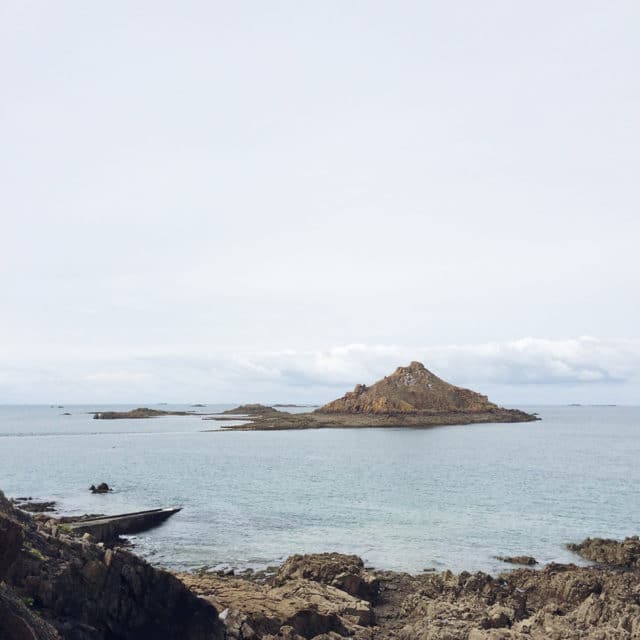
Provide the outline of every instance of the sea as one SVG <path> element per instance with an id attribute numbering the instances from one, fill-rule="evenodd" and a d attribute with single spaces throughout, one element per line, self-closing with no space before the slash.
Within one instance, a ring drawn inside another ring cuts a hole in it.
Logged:
<path id="1" fill-rule="evenodd" d="M 132 409 L 127 405 L 40 406 L 0 406 L 0 488 L 8 496 L 57 501 L 60 516 L 90 513 L 114 514 L 160 507 L 182 506 L 181 511 L 157 528 L 130 538 L 135 550 L 154 564 L 177 570 L 208 568 L 260 569 L 277 564 L 291 554 L 328 551 L 359 554 L 368 566 L 416 573 L 427 570 L 486 571 L 494 574 L 509 568 L 495 556 L 531 554 L 542 564 L 553 561 L 582 563 L 565 545 L 592 536 L 619 538 L 640 533 L 640 406 L 557 406 L 519 407 L 540 414 L 540 422 L 451 426 L 426 429 L 405 428 L 238 432 L 223 431 L 219 427 L 235 423 L 203 420 L 201 415 L 110 421 L 92 419 L 95 411 Z M 217 413 L 233 405 L 161 405 L 152 408 Z M 104 495 L 90 494 L 89 485 L 107 481 L 114 491 Z"/>

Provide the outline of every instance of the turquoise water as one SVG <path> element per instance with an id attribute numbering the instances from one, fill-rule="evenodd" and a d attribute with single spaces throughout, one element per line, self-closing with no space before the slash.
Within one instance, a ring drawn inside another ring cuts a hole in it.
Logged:
<path id="1" fill-rule="evenodd" d="M 0 406 L 0 487 L 9 495 L 58 500 L 62 513 L 112 513 L 179 504 L 185 508 L 161 527 L 134 538 L 138 551 L 157 564 L 183 569 L 204 566 L 258 567 L 276 563 L 291 553 L 335 550 L 356 553 L 375 567 L 419 571 L 425 568 L 498 571 L 506 568 L 494 555 L 531 554 L 543 562 L 577 560 L 563 545 L 590 536 L 620 537 L 640 533 L 640 407 L 532 407 L 544 420 L 535 423 L 456 426 L 431 429 L 378 429 L 265 432 L 202 432 L 220 424 L 193 416 L 124 421 L 94 421 L 88 411 L 110 407 L 20 407 Z M 91 495 L 86 487 L 105 480 L 116 490 L 110 495 Z M 226 408 L 219 405 L 197 411 L 214 411 Z"/>

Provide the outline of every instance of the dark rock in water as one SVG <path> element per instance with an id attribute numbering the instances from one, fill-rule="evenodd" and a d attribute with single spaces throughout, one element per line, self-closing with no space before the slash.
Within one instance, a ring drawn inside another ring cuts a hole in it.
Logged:
<path id="1" fill-rule="evenodd" d="M 77 539 L 67 534 L 52 520 L 45 524 L 39 524 L 26 514 L 20 514 L 0 493 L 0 580 L 4 579 L 6 585 L 0 585 L 0 638 L 8 640 L 54 640 L 60 637 L 73 640 L 224 640 L 225 631 L 212 604 L 195 596 L 172 574 L 154 567 L 127 551 L 107 549 L 86 539 Z M 27 603 L 28 611 L 18 605 Z"/>
<path id="2" fill-rule="evenodd" d="M 589 538 L 578 544 L 568 544 L 567 547 L 584 558 L 602 564 L 627 568 L 635 568 L 640 569 L 640 538 L 637 536 L 631 536 L 620 542 L 615 540 L 598 538 Z"/>
<path id="3" fill-rule="evenodd" d="M 90 491 L 93 493 L 107 493 L 113 490 L 108 486 L 108 484 L 103 482 L 97 485 L 98 486 L 92 485 L 91 484 Z"/>
<path id="4" fill-rule="evenodd" d="M 538 564 L 537 560 L 531 556 L 496 556 L 497 559 L 503 562 L 513 564 L 528 566 L 532 566 Z"/>

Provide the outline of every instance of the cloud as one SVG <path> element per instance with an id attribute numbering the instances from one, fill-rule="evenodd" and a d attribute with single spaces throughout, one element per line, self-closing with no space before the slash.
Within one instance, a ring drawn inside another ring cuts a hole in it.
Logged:
<path id="1" fill-rule="evenodd" d="M 322 350 L 282 350 L 247 352 L 209 351 L 193 346 L 162 347 L 149 350 L 109 350 L 93 351 L 53 348 L 30 355 L 4 352 L 0 369 L 0 402 L 48 402 L 59 397 L 67 402 L 168 400 L 188 402 L 195 398 L 223 402 L 253 399 L 323 401 L 341 394 L 360 382 L 369 383 L 414 360 L 420 360 L 436 374 L 453 383 L 483 390 L 498 390 L 500 402 L 512 397 L 554 400 L 552 388 L 593 391 L 597 387 L 603 399 L 608 397 L 606 389 L 621 388 L 626 402 L 637 402 L 640 379 L 640 339 L 610 340 L 582 337 L 577 339 L 559 340 L 527 338 L 512 341 L 421 347 L 355 344 L 338 346 Z"/>
<path id="2" fill-rule="evenodd" d="M 529 338 L 504 342 L 414 348 L 384 345 L 371 346 L 359 344 L 337 347 L 323 351 L 258 353 L 247 359 L 247 365 L 270 376 L 276 376 L 292 384 L 305 383 L 342 386 L 359 381 L 367 381 L 389 373 L 397 366 L 418 359 L 439 375 L 456 383 L 481 382 L 497 384 L 547 384 L 623 382 L 635 379 L 640 371 L 640 340 L 599 340 L 595 338 L 584 337 L 570 340 L 552 340 Z"/>

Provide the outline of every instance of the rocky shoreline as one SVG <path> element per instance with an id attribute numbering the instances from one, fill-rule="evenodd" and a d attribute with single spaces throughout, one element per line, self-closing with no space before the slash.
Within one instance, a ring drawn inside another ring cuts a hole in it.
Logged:
<path id="1" fill-rule="evenodd" d="M 89 534 L 77 535 L 61 521 L 44 514 L 32 515 L 18 509 L 0 493 L 0 640 L 132 640 L 136 639 L 237 640 L 435 640 L 540 640 L 549 638 L 573 640 L 626 640 L 640 637 L 640 539 L 634 537 L 621 541 L 590 539 L 569 548 L 600 564 L 587 567 L 552 563 L 541 569 L 519 568 L 494 577 L 484 573 L 428 573 L 417 575 L 366 568 L 360 557 L 331 553 L 293 556 L 271 572 L 246 572 L 239 576 L 208 571 L 174 574 L 154 567 L 129 551 L 96 543 Z"/>
<path id="2" fill-rule="evenodd" d="M 267 431 L 321 429 L 385 428 L 403 427 L 420 428 L 473 424 L 530 422 L 538 420 L 536 416 L 517 410 L 497 408 L 481 412 L 455 411 L 442 412 L 434 411 L 398 414 L 380 414 L 304 413 L 294 414 L 271 411 L 262 415 L 256 414 L 247 417 L 247 422 L 239 425 L 224 425 L 218 430 L 231 431 Z M 204 420 L 229 421 L 231 416 L 204 417 Z M 245 419 L 238 415 L 235 419 Z"/>

